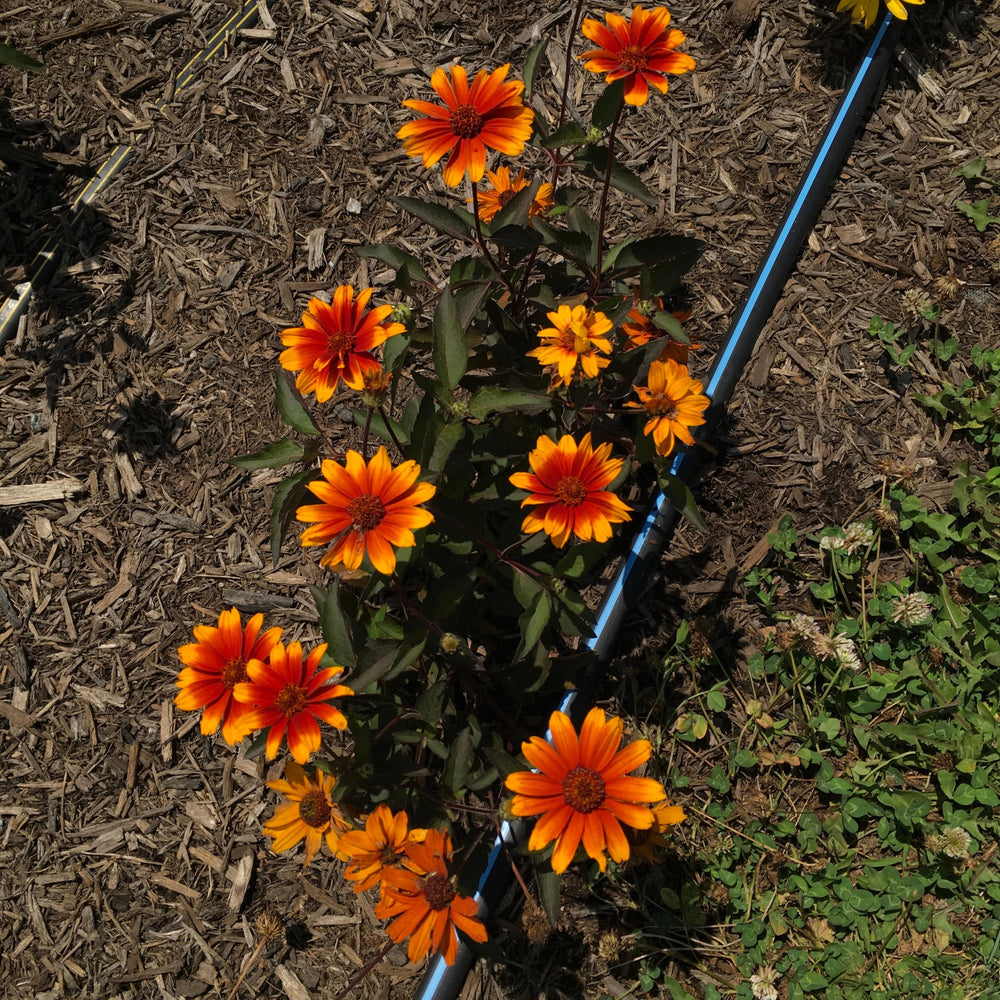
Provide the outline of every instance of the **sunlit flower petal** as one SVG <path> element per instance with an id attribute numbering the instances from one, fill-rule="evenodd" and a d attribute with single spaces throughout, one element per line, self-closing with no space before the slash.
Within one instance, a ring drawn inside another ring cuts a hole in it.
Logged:
<path id="1" fill-rule="evenodd" d="M 643 434 L 652 435 L 657 453 L 666 457 L 674 449 L 677 440 L 689 445 L 695 442 L 688 428 L 705 424 L 704 412 L 711 402 L 702 392 L 702 383 L 690 377 L 686 367 L 669 358 L 666 362 L 654 361 L 650 367 L 646 386 L 634 386 L 641 402 L 629 401 L 626 406 L 645 409 L 650 418 L 645 425 Z"/>
<path id="2" fill-rule="evenodd" d="M 517 177 L 512 179 L 510 168 L 502 166 L 495 171 L 486 170 L 486 175 L 491 187 L 478 193 L 479 215 L 483 222 L 491 223 L 500 210 L 505 207 L 514 195 L 528 187 L 525 171 L 521 170 Z M 529 209 L 529 225 L 531 218 L 545 214 L 554 204 L 552 183 L 542 183 L 539 188 Z"/>
<path id="3" fill-rule="evenodd" d="M 552 387 L 569 386 L 579 363 L 582 377 L 592 378 L 611 363 L 609 358 L 599 356 L 599 352 L 610 354 L 612 347 L 607 335 L 613 328 L 613 322 L 603 313 L 590 310 L 582 305 L 573 306 L 561 305 L 556 312 L 548 312 L 547 317 L 553 326 L 540 330 L 536 336 L 544 342 L 541 346 L 529 352 L 527 356 L 536 358 L 542 365 L 554 367 Z"/>

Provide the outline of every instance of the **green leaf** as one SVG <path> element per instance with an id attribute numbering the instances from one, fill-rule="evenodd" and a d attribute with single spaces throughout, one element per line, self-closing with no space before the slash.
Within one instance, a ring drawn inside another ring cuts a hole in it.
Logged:
<path id="1" fill-rule="evenodd" d="M 459 324 L 463 333 L 468 330 L 493 286 L 492 281 L 480 281 L 476 280 L 454 287 L 455 306 Z"/>
<path id="2" fill-rule="evenodd" d="M 542 593 L 534 607 L 527 610 L 519 617 L 518 621 L 521 632 L 521 639 L 513 658 L 515 662 L 520 661 L 531 652 L 539 641 L 551 615 L 552 608 L 551 599 L 548 593 Z"/>
<path id="3" fill-rule="evenodd" d="M 468 351 L 464 331 L 460 322 L 455 299 L 450 290 L 444 289 L 433 319 L 433 334 L 432 357 L 438 375 L 446 389 L 453 390 L 458 384 L 465 372 L 468 360 Z"/>
<path id="4" fill-rule="evenodd" d="M 469 728 L 465 726 L 454 740 L 449 751 L 442 774 L 442 783 L 445 789 L 455 798 L 460 797 L 474 757 L 471 747 L 471 736 Z"/>
<path id="5" fill-rule="evenodd" d="M 5 44 L 0 43 L 0 63 L 10 65 L 18 69 L 37 72 L 45 69 L 44 64 L 22 52 Z"/>
<path id="6" fill-rule="evenodd" d="M 287 424 L 301 433 L 313 436 L 320 436 L 320 432 L 313 421 L 300 397 L 282 371 L 276 371 L 274 375 L 275 392 L 277 405 L 280 414 Z"/>
<path id="7" fill-rule="evenodd" d="M 424 202 L 414 198 L 401 196 L 396 196 L 392 200 L 398 206 L 441 232 L 459 239 L 467 239 L 473 226 L 460 214 L 439 204 L 431 202 Z"/>
<path id="8" fill-rule="evenodd" d="M 616 161 L 612 161 L 611 184 L 617 189 L 638 199 L 650 207 L 656 207 L 658 200 L 636 175 Z M 603 181 L 607 171 L 608 153 L 606 147 L 596 146 L 589 146 L 576 153 L 570 165 L 595 180 Z"/>
<path id="9" fill-rule="evenodd" d="M 579 263 L 585 267 L 593 254 L 593 244 L 589 236 L 581 232 L 570 230 L 559 229 L 540 219 L 535 219 L 535 227 L 541 235 L 545 244 L 551 247 L 564 256 Z"/>
<path id="10" fill-rule="evenodd" d="M 568 121 L 553 132 L 541 143 L 543 148 L 554 149 L 564 146 L 585 144 L 587 137 L 587 133 L 573 121 Z"/>
<path id="11" fill-rule="evenodd" d="M 679 477 L 670 473 L 664 473 L 659 476 L 660 486 L 671 505 L 700 531 L 707 534 L 708 528 L 698 509 L 696 502 L 690 489 Z"/>
<path id="12" fill-rule="evenodd" d="M 548 394 L 517 389 L 509 389 L 496 386 L 485 386 L 474 393 L 469 404 L 469 414 L 478 419 L 484 419 L 488 414 L 513 411 L 532 415 L 550 410 L 551 398 Z"/>
<path id="13" fill-rule="evenodd" d="M 292 439 L 286 438 L 269 444 L 258 452 L 230 459 L 231 464 L 244 469 L 272 468 L 276 469 L 290 463 L 299 461 L 304 457 L 306 450 L 302 444 Z"/>
<path id="14" fill-rule="evenodd" d="M 984 177 L 987 165 L 987 157 L 978 157 L 971 160 L 960 168 L 955 171 L 955 176 L 971 180 L 978 179 Z"/>
<path id="15" fill-rule="evenodd" d="M 696 238 L 684 236 L 655 236 L 630 243 L 622 249 L 615 262 L 614 274 L 621 274 L 644 267 L 651 267 L 669 260 L 687 259 L 693 257 L 692 264 L 704 249 L 704 243 Z"/>
<path id="16" fill-rule="evenodd" d="M 351 631 L 340 605 L 338 589 L 340 581 L 336 577 L 327 591 L 320 622 L 323 639 L 328 645 L 327 653 L 337 665 L 352 669 L 357 665 L 351 637 Z"/>
<path id="17" fill-rule="evenodd" d="M 507 249 L 517 251 L 522 250 L 529 251 L 534 249 L 542 243 L 542 239 L 536 229 L 513 225 L 508 225 L 492 232 L 490 239 L 497 244 Z"/>
<path id="18" fill-rule="evenodd" d="M 455 448 L 465 435 L 465 425 L 460 419 L 446 425 L 436 437 L 433 450 L 426 464 L 428 472 L 435 473 L 443 471 L 448 460 Z"/>
<path id="19" fill-rule="evenodd" d="M 424 722 L 431 727 L 436 727 L 442 716 L 445 699 L 449 689 L 449 684 L 447 678 L 441 678 L 435 682 L 421 694 L 416 703 L 416 711 Z"/>
<path id="20" fill-rule="evenodd" d="M 497 231 L 509 225 L 520 227 L 528 227 L 531 207 L 541 185 L 541 177 L 535 177 L 533 181 L 525 188 L 515 194 L 494 218 L 491 225 L 491 239 L 496 239 Z"/>
<path id="21" fill-rule="evenodd" d="M 551 926 L 556 927 L 560 925 L 560 875 L 547 866 L 547 862 L 542 862 L 536 865 L 536 881 L 538 886 L 540 901 Z M 547 867 L 542 867 L 543 863 Z"/>
<path id="22" fill-rule="evenodd" d="M 955 206 L 972 220 L 978 232 L 984 232 L 990 223 L 1000 223 L 1000 216 L 993 216 L 989 214 L 990 198 L 984 198 L 972 205 L 961 200 L 955 201 Z"/>
<path id="23" fill-rule="evenodd" d="M 604 130 L 610 127 L 614 121 L 624 100 L 625 79 L 615 81 L 608 85 L 595 103 L 592 116 L 593 125 L 599 129 Z"/>
<path id="24" fill-rule="evenodd" d="M 534 46 L 529 52 L 525 60 L 523 70 L 523 77 L 525 84 L 524 99 L 526 103 L 531 97 L 539 61 L 548 43 L 548 37 L 545 37 Z"/>
<path id="25" fill-rule="evenodd" d="M 270 540 L 273 564 L 277 566 L 284 534 L 296 507 L 301 504 L 306 484 L 317 478 L 317 469 L 307 469 L 288 478 L 277 487 L 271 506 L 270 527 Z"/>
<path id="26" fill-rule="evenodd" d="M 355 248 L 355 252 L 361 257 L 377 259 L 398 270 L 405 266 L 411 276 L 421 281 L 429 281 L 428 276 L 416 257 L 388 244 L 381 243 L 374 245 L 362 245 Z"/>

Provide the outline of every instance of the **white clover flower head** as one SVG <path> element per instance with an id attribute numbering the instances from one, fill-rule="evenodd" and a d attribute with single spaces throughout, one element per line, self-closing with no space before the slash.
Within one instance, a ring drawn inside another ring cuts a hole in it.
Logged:
<path id="1" fill-rule="evenodd" d="M 943 829 L 940 838 L 940 849 L 942 853 L 951 858 L 960 860 L 969 858 L 972 839 L 969 833 L 961 827 L 948 827 Z"/>
<path id="2" fill-rule="evenodd" d="M 772 966 L 762 966 L 749 978 L 753 995 L 758 1000 L 778 1000 L 778 995 L 775 985 L 779 975 Z"/>
<path id="3" fill-rule="evenodd" d="M 933 615 L 933 609 L 928 596 L 920 591 L 900 596 L 893 601 L 891 619 L 895 623 L 907 626 L 913 626 L 927 621 Z"/>
<path id="4" fill-rule="evenodd" d="M 863 668 L 857 653 L 854 642 L 848 637 L 840 633 L 836 633 L 830 637 L 833 650 L 833 657 L 839 666 L 852 672 L 858 672 Z"/>
<path id="5" fill-rule="evenodd" d="M 789 623 L 790 630 L 796 638 L 803 641 L 816 638 L 820 633 L 820 630 L 814 619 L 804 614 L 798 613 L 792 617 Z"/>
<path id="6" fill-rule="evenodd" d="M 922 314 L 931 308 L 932 303 L 927 295 L 919 289 L 906 289 L 901 298 L 901 309 L 905 317 L 913 321 L 921 318 Z"/>
<path id="7" fill-rule="evenodd" d="M 842 546 L 848 554 L 852 554 L 860 549 L 867 549 L 874 540 L 874 531 L 862 522 L 854 522 L 846 528 Z"/>
<path id="8" fill-rule="evenodd" d="M 820 550 L 829 552 L 843 550 L 846 545 L 846 538 L 842 536 L 826 535 L 820 539 L 819 544 Z"/>

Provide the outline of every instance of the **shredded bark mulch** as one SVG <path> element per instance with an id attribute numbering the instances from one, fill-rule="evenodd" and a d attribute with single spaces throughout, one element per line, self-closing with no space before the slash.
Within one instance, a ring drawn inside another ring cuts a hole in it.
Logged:
<path id="1" fill-rule="evenodd" d="M 521 62 L 539 33 L 552 33 L 551 64 L 558 74 L 572 7 L 525 2 L 476 8 L 411 0 L 281 3 L 218 53 L 190 86 L 172 96 L 172 78 L 233 10 L 217 0 L 175 6 L 146 0 L 79 0 L 72 4 L 6 1 L 0 19 L 4 39 L 47 63 L 37 77 L 0 67 L 0 248 L 5 282 L 16 286 L 47 238 L 62 239 L 63 263 L 3 350 L 0 403 L 0 607 L 0 995 L 49 999 L 227 996 L 258 939 L 255 917 L 275 906 L 287 929 L 247 972 L 238 996 L 334 997 L 385 941 L 367 902 L 344 890 L 335 866 L 271 855 L 259 830 L 273 807 L 266 764 L 199 735 L 196 719 L 173 710 L 176 647 L 233 604 L 315 639 L 315 613 L 307 587 L 325 576 L 291 538 L 275 567 L 268 548 L 268 505 L 276 474 L 243 472 L 227 463 L 279 435 L 271 381 L 283 326 L 294 325 L 311 294 L 345 282 L 386 290 L 392 272 L 353 253 L 355 245 L 386 240 L 418 254 L 438 279 L 455 248 L 394 208 L 393 193 L 447 198 L 439 177 L 403 155 L 395 134 L 436 66 L 458 58 L 469 68 Z M 968 190 L 954 171 L 975 156 L 1000 157 L 1000 17 L 987 1 L 917 9 L 879 107 L 858 140 L 734 398 L 719 453 L 698 494 L 711 535 L 682 529 L 665 559 L 668 572 L 633 613 L 625 649 L 673 632 L 677 616 L 730 606 L 781 512 L 793 513 L 800 532 L 863 515 L 880 459 L 915 465 L 924 496 L 944 503 L 941 482 L 962 451 L 905 393 L 934 382 L 904 382 L 866 331 L 873 312 L 899 321 L 901 293 L 951 273 L 963 283 L 944 320 L 964 344 L 952 371 L 958 381 L 971 344 L 1000 342 L 997 246 L 952 207 Z M 686 232 L 708 244 L 687 285 L 695 373 L 706 367 L 867 41 L 826 3 L 776 2 L 679 4 L 670 9 L 699 67 L 624 122 L 622 156 L 660 198 L 655 210 L 618 198 L 609 214 L 618 233 Z M 75 195 L 117 143 L 135 143 L 136 157 L 72 232 L 62 222 Z M 421 973 L 395 947 L 354 993 L 356 997 L 411 997 Z M 515 962 L 501 985 L 482 964 L 469 979 L 468 997 L 536 996 L 545 984 L 518 976 Z M 602 993 L 602 976 L 554 961 L 547 964 L 550 988 L 576 996 Z M 598 86 L 576 66 L 570 90 L 574 109 L 585 121 Z M 734 610 L 734 648 L 753 637 L 753 613 Z M 524 954 L 517 926 L 502 925 L 498 953 Z M 9 489 L 48 484 L 65 495 L 36 502 Z"/>

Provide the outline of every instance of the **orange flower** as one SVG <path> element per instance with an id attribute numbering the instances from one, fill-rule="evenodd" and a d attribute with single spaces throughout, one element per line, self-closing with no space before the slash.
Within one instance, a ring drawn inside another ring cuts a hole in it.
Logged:
<path id="1" fill-rule="evenodd" d="M 343 285 L 336 289 L 331 305 L 317 298 L 311 299 L 307 311 L 302 314 L 303 327 L 286 329 L 280 337 L 287 349 L 278 356 L 281 366 L 291 372 L 299 372 L 295 385 L 303 395 L 314 390 L 318 403 L 326 402 L 333 394 L 340 379 L 351 389 L 362 390 L 365 373 L 377 373 L 382 369 L 371 353 L 388 338 L 405 331 L 403 323 L 383 323 L 393 310 L 392 305 L 383 305 L 366 312 L 366 307 L 373 292 L 372 288 L 361 291 L 355 300 L 353 286 Z"/>
<path id="2" fill-rule="evenodd" d="M 668 29 L 670 14 L 666 8 L 645 9 L 639 5 L 633 9 L 629 22 L 617 13 L 605 13 L 606 25 L 589 18 L 584 20 L 581 30 L 585 37 L 600 47 L 584 53 L 578 58 L 587 59 L 584 69 L 606 75 L 606 84 L 621 79 L 626 80 L 624 95 L 626 103 L 637 106 L 646 103 L 650 86 L 662 93 L 668 92 L 667 73 L 682 74 L 694 68 L 695 60 L 688 55 L 674 50 L 685 41 L 685 35 L 680 30 Z"/>
<path id="3" fill-rule="evenodd" d="M 670 827 L 676 825 L 686 819 L 686 815 L 681 807 L 665 801 L 651 807 L 654 818 L 653 824 L 646 830 L 627 835 L 632 851 L 648 863 L 653 865 L 659 860 L 662 850 L 669 843 L 666 834 Z"/>
<path id="4" fill-rule="evenodd" d="M 689 446 L 695 442 L 688 428 L 705 424 L 703 413 L 711 401 L 702 392 L 702 383 L 690 377 L 686 367 L 670 359 L 664 362 L 656 361 L 651 363 L 646 387 L 634 387 L 642 402 L 629 401 L 626 406 L 645 409 L 650 417 L 644 428 L 644 434 L 652 435 L 658 454 L 665 456 L 670 454 L 678 439 Z"/>
<path id="5" fill-rule="evenodd" d="M 437 488 L 431 484 L 416 481 L 422 469 L 412 459 L 393 469 L 385 449 L 381 447 L 368 465 L 357 451 L 347 451 L 345 467 L 331 460 L 324 460 L 321 469 L 324 480 L 309 483 L 308 488 L 322 503 L 300 507 L 296 512 L 297 520 L 315 525 L 302 532 L 301 543 L 305 547 L 335 542 L 321 560 L 321 565 L 357 570 L 366 552 L 377 572 L 389 575 L 394 571 L 396 563 L 394 548 L 408 548 L 417 544 L 412 530 L 428 526 L 434 517 L 418 505 L 434 497 Z"/>
<path id="6" fill-rule="evenodd" d="M 268 782 L 268 787 L 284 796 L 286 803 L 278 807 L 263 828 L 264 835 L 274 839 L 271 847 L 275 854 L 289 850 L 305 839 L 306 855 L 304 865 L 308 865 L 325 839 L 328 848 L 336 854 L 340 832 L 351 829 L 351 824 L 332 800 L 331 794 L 335 784 L 335 777 L 318 770 L 310 776 L 299 763 L 287 762 L 285 769 L 285 779 Z"/>
<path id="7" fill-rule="evenodd" d="M 623 727 L 621 719 L 607 719 L 602 709 L 592 708 L 585 719 L 578 736 L 568 716 L 558 710 L 550 717 L 551 744 L 537 736 L 522 744 L 522 752 L 535 770 L 509 774 L 505 786 L 516 793 L 510 807 L 514 816 L 541 816 L 529 839 L 529 850 L 540 850 L 555 840 L 551 866 L 557 874 L 565 870 L 582 842 L 585 852 L 605 871 L 607 852 L 618 864 L 630 858 L 630 847 L 621 823 L 636 829 L 650 829 L 655 819 L 653 811 L 644 803 L 655 803 L 667 798 L 660 782 L 647 778 L 626 776 L 647 761 L 651 754 L 651 743 L 642 739 L 619 750 Z"/>
<path id="8" fill-rule="evenodd" d="M 356 830 L 342 835 L 338 845 L 338 854 L 349 861 L 344 874 L 346 879 L 354 882 L 354 892 L 359 893 L 373 887 L 381 882 L 383 870 L 396 866 L 405 860 L 404 856 L 412 835 L 408 828 L 408 816 L 404 810 L 394 815 L 386 805 L 379 805 L 367 817 L 364 831 Z"/>
<path id="9" fill-rule="evenodd" d="M 404 141 L 405 152 L 411 156 L 422 156 L 424 167 L 431 167 L 446 154 L 450 154 L 443 172 L 444 183 L 454 188 L 466 173 L 474 184 L 481 179 L 485 170 L 487 146 L 509 156 L 519 156 L 530 136 L 534 113 L 523 105 L 521 95 L 525 84 L 514 81 L 504 82 L 510 66 L 506 64 L 491 73 L 481 70 L 469 86 L 465 69 L 459 65 L 452 66 L 449 76 L 444 67 L 437 68 L 431 78 L 431 85 L 446 106 L 418 100 L 405 100 L 402 105 L 425 116 L 403 126 L 396 135 Z"/>
<path id="10" fill-rule="evenodd" d="M 664 312 L 665 308 L 661 299 L 639 301 L 636 293 L 636 305 L 628 314 L 621 327 L 628 339 L 627 350 L 641 347 L 654 340 L 665 339 L 665 345 L 657 360 L 664 361 L 671 358 L 681 364 L 687 364 L 689 350 L 700 350 L 701 344 L 685 344 L 672 338 L 670 334 L 656 326 L 652 317 L 657 312 Z M 690 311 L 675 311 L 670 314 L 681 324 L 691 317 Z"/>
<path id="11" fill-rule="evenodd" d="M 610 365 L 610 359 L 599 357 L 597 352 L 610 353 L 612 348 L 607 336 L 613 327 L 612 321 L 602 313 L 589 310 L 583 305 L 571 306 L 561 304 L 556 312 L 547 312 L 547 317 L 553 326 L 539 331 L 538 338 L 544 341 L 543 345 L 529 352 L 527 356 L 536 358 L 543 366 L 552 365 L 556 367 L 556 373 L 553 378 L 552 386 L 568 386 L 571 382 L 578 362 L 584 378 L 595 378 L 600 370 Z"/>
<path id="12" fill-rule="evenodd" d="M 326 702 L 333 698 L 354 695 L 352 689 L 344 685 L 331 683 L 344 671 L 340 665 L 319 670 L 319 663 L 327 648 L 327 644 L 321 644 L 310 652 L 304 661 L 301 643 L 293 641 L 286 648 L 281 642 L 275 643 L 267 662 L 252 658 L 246 666 L 250 681 L 235 685 L 234 695 L 237 700 L 254 707 L 247 713 L 246 724 L 250 730 L 269 728 L 266 749 L 268 758 L 273 759 L 286 732 L 290 751 L 298 764 L 305 764 L 320 745 L 321 739 L 317 718 L 339 730 L 346 729 L 347 721 L 340 711 Z"/>
<path id="13" fill-rule="evenodd" d="M 481 192 L 478 197 L 480 218 L 483 222 L 490 223 L 500 210 L 505 207 L 514 195 L 528 187 L 525 171 L 521 170 L 516 178 L 511 179 L 509 168 L 501 166 L 495 172 L 487 170 L 486 175 L 493 189 Z M 529 209 L 529 218 L 545 214 L 554 204 L 553 189 L 552 183 L 545 183 L 540 185 Z"/>
<path id="14" fill-rule="evenodd" d="M 392 920 L 386 930 L 392 940 L 398 942 L 409 936 L 408 956 L 412 962 L 420 961 L 429 951 L 442 954 L 447 965 L 454 965 L 458 944 L 458 929 L 478 943 L 487 940 L 486 929 L 478 918 L 478 905 L 474 898 L 458 895 L 449 876 L 448 866 L 453 848 L 447 834 L 433 829 L 427 831 L 423 842 L 410 842 L 405 851 L 416 871 L 402 868 L 386 869 L 383 878 L 383 895 L 374 912 L 379 918 Z"/>
<path id="15" fill-rule="evenodd" d="M 539 436 L 536 449 L 528 454 L 532 473 L 519 472 L 510 476 L 510 482 L 517 488 L 531 491 L 520 506 L 538 505 L 538 509 L 528 514 L 522 524 L 522 530 L 530 534 L 545 530 L 557 547 L 563 547 L 572 533 L 584 541 L 606 542 L 612 535 L 611 524 L 629 521 L 630 508 L 612 493 L 604 489 L 620 472 L 624 460 L 608 459 L 612 447 L 608 442 L 592 450 L 590 432 L 578 445 L 570 435 L 564 435 L 557 444 L 546 435 Z"/>
<path id="16" fill-rule="evenodd" d="M 248 707 L 232 698 L 234 686 L 247 680 L 247 662 L 254 658 L 265 659 L 282 635 L 282 628 L 275 627 L 260 635 L 264 618 L 262 614 L 254 615 L 243 628 L 239 611 L 234 609 L 220 613 L 217 627 L 198 625 L 192 631 L 197 642 L 179 647 L 178 656 L 186 666 L 179 674 L 176 683 L 180 690 L 175 698 L 175 705 L 182 710 L 204 709 L 201 721 L 201 732 L 206 735 L 214 733 L 222 722 L 222 735 L 227 743 L 233 746 L 252 730 L 244 725 Z"/>

